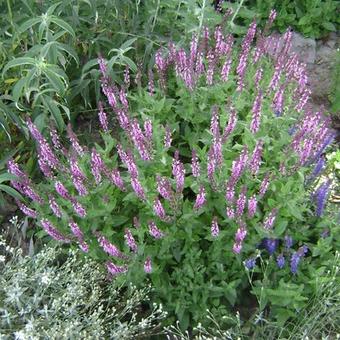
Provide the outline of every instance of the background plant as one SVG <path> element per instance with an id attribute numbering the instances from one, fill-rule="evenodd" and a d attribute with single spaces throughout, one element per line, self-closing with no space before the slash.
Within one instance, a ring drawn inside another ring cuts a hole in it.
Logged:
<path id="1" fill-rule="evenodd" d="M 23 257 L 20 249 L 10 248 L 2 240 L 0 245 L 1 249 L 1 287 L 0 291 L 1 301 L 0 313 L 1 317 L 1 336 L 5 338 L 16 337 L 16 338 L 41 337 L 55 338 L 56 334 L 61 338 L 97 337 L 130 339 L 134 337 L 149 336 L 160 331 L 159 322 L 166 316 L 161 307 L 155 306 L 151 311 L 143 310 L 142 306 L 150 292 L 150 286 L 139 290 L 132 286 L 124 288 L 113 281 L 108 281 L 105 273 L 98 264 L 79 255 L 79 251 L 73 250 L 66 251 L 61 248 L 52 248 L 46 247 L 33 257 Z"/>
<path id="2" fill-rule="evenodd" d="M 330 0 L 293 0 L 295 1 L 287 0 L 282 1 L 276 0 L 265 1 L 257 0 L 241 0 L 234 2 L 221 0 L 215 2 L 217 7 L 223 9 L 228 8 L 235 9 L 241 6 L 236 19 L 232 27 L 239 34 L 245 33 L 245 27 L 256 17 L 260 25 L 264 25 L 264 23 L 270 10 L 275 9 L 278 14 L 277 20 L 274 24 L 274 28 L 283 33 L 288 27 L 292 27 L 296 31 L 308 37 L 318 38 L 326 36 L 331 32 L 336 32 L 340 27 L 338 1 Z"/>

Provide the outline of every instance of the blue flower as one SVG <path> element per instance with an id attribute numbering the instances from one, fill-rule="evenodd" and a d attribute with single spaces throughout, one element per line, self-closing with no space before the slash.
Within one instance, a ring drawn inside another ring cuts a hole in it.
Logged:
<path id="1" fill-rule="evenodd" d="M 288 131 L 289 135 L 292 135 L 296 132 L 297 128 L 298 127 L 295 126 L 291 127 Z"/>
<path id="2" fill-rule="evenodd" d="M 244 261 L 244 263 L 245 267 L 249 270 L 253 269 L 255 267 L 256 263 L 256 258 L 250 258 Z"/>
<path id="3" fill-rule="evenodd" d="M 285 259 L 282 253 L 278 255 L 277 258 L 277 264 L 280 269 L 282 269 L 285 265 Z"/>
<path id="4" fill-rule="evenodd" d="M 268 238 L 264 238 L 262 242 L 262 243 L 264 247 L 269 253 L 269 255 L 272 255 L 276 250 L 279 244 L 279 240 L 277 239 Z"/>
<path id="5" fill-rule="evenodd" d="M 330 186 L 330 181 L 328 181 L 319 186 L 319 187 L 316 191 L 314 196 L 316 201 L 317 208 L 316 209 L 316 216 L 321 217 L 323 213 L 324 209 L 327 199 L 328 193 Z"/>
<path id="6" fill-rule="evenodd" d="M 284 238 L 284 242 L 285 246 L 287 249 L 291 248 L 293 244 L 293 240 L 291 236 L 286 235 Z"/>
<path id="7" fill-rule="evenodd" d="M 308 247 L 304 245 L 305 246 L 300 247 L 296 252 L 294 252 L 291 258 L 291 264 L 290 262 L 291 272 L 294 274 L 298 273 L 297 272 L 298 267 L 299 263 L 308 251 Z"/>

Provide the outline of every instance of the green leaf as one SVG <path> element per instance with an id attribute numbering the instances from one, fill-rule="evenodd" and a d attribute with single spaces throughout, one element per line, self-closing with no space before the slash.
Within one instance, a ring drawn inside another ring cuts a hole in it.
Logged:
<path id="1" fill-rule="evenodd" d="M 18 102 L 20 98 L 23 94 L 23 89 L 26 84 L 27 79 L 26 77 L 22 77 L 14 86 L 12 92 L 13 98 L 15 102 Z"/>
<path id="2" fill-rule="evenodd" d="M 51 113 L 57 125 L 59 131 L 63 131 L 65 127 L 65 124 L 59 108 L 58 107 L 58 103 L 51 98 L 46 96 L 42 96 L 42 98 L 45 104 Z"/>
<path id="3" fill-rule="evenodd" d="M 0 175 L 0 183 L 5 182 L 3 181 L 8 181 L 13 180 L 17 181 L 19 180 L 18 177 L 12 174 L 8 173 L 4 173 Z"/>
<path id="4" fill-rule="evenodd" d="M 38 17 L 40 18 L 33 18 L 26 21 L 19 27 L 19 32 L 22 33 L 24 32 L 33 26 L 41 22 L 42 20 L 42 18 Z"/>
<path id="5" fill-rule="evenodd" d="M 55 16 L 51 16 L 51 22 L 52 22 L 63 29 L 64 30 L 70 34 L 75 38 L 75 33 L 73 29 L 68 23 L 61 19 Z"/>
<path id="6" fill-rule="evenodd" d="M 325 22 L 323 23 L 322 24 L 322 25 L 326 30 L 335 32 L 336 30 L 336 28 L 334 24 L 330 22 Z"/>
<path id="7" fill-rule="evenodd" d="M 50 16 L 54 13 L 55 9 L 63 2 L 58 2 L 54 4 L 49 7 L 46 13 L 49 17 Z"/>
<path id="8" fill-rule="evenodd" d="M 15 58 L 15 59 L 8 62 L 5 66 L 3 70 L 2 75 L 3 75 L 11 68 L 20 66 L 25 65 L 33 65 L 33 67 L 36 63 L 35 59 L 34 58 L 26 57 L 18 57 L 20 58 Z"/>
<path id="9" fill-rule="evenodd" d="M 125 56 L 123 56 L 122 55 L 121 60 L 126 63 L 133 72 L 137 72 L 137 67 L 135 63 L 129 58 Z"/>
<path id="10" fill-rule="evenodd" d="M 133 38 L 132 38 L 124 42 L 120 47 L 121 50 L 124 50 L 131 46 L 131 45 L 139 38 L 135 37 Z"/>
<path id="11" fill-rule="evenodd" d="M 125 223 L 129 220 L 129 218 L 125 216 L 121 216 L 117 215 L 119 216 L 113 216 L 110 218 L 111 222 L 113 225 L 112 227 L 114 228 L 115 226 L 119 226 Z"/>
<path id="12" fill-rule="evenodd" d="M 48 69 L 44 69 L 44 72 L 47 77 L 52 85 L 57 91 L 58 93 L 63 94 L 66 89 L 65 85 L 64 83 L 56 73 Z"/>
<path id="13" fill-rule="evenodd" d="M 14 189 L 6 185 L 0 184 L 0 191 L 4 191 L 5 192 L 11 196 L 18 199 L 23 200 L 24 200 L 21 194 Z"/>
<path id="14" fill-rule="evenodd" d="M 96 58 L 97 59 L 93 59 L 89 61 L 84 65 L 82 69 L 82 73 L 83 75 L 90 69 L 96 65 L 98 65 L 98 59 Z"/>

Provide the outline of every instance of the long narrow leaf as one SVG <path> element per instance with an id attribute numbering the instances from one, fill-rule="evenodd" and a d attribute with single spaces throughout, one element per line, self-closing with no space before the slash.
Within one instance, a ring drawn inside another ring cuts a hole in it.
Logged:
<path id="1" fill-rule="evenodd" d="M 0 184 L 0 191 L 6 192 L 6 193 L 15 198 L 22 200 L 24 200 L 21 194 L 14 189 L 6 185 Z"/>
<path id="2" fill-rule="evenodd" d="M 12 60 L 7 63 L 4 68 L 2 74 L 3 75 L 11 68 L 20 66 L 25 65 L 35 65 L 36 62 L 34 58 L 26 57 L 20 57 Z"/>
<path id="3" fill-rule="evenodd" d="M 41 22 L 42 20 L 42 18 L 40 17 L 36 18 L 33 18 L 26 21 L 19 27 L 19 32 L 22 33 L 24 32 L 33 26 Z"/>
<path id="4" fill-rule="evenodd" d="M 51 16 L 51 22 L 52 22 L 70 34 L 75 38 L 75 33 L 72 27 L 67 23 L 63 20 L 55 16 Z"/>

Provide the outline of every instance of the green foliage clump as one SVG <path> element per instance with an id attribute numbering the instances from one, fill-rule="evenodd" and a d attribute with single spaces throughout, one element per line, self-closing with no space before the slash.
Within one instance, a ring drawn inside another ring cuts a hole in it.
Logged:
<path id="1" fill-rule="evenodd" d="M 302 34 L 308 37 L 319 38 L 326 36 L 331 32 L 335 32 L 339 30 L 340 23 L 339 14 L 339 2 L 335 0 L 271 0 L 267 1 L 257 0 L 241 0 L 234 2 L 229 2 L 221 0 L 222 8 L 231 8 L 235 10 L 240 7 L 237 17 L 235 21 L 234 30 L 238 33 L 242 33 L 255 16 L 263 26 L 270 10 L 275 9 L 279 15 L 273 27 L 283 33 L 289 27 Z"/>

